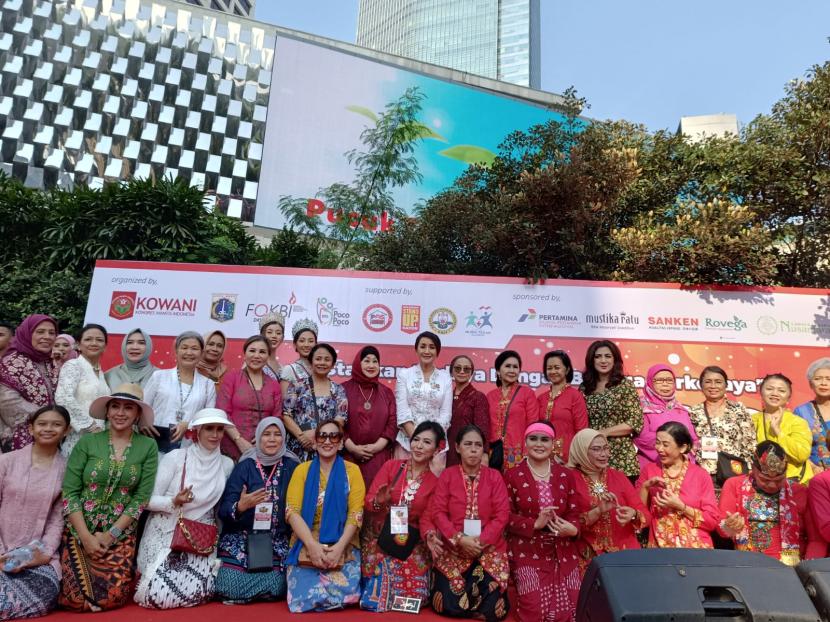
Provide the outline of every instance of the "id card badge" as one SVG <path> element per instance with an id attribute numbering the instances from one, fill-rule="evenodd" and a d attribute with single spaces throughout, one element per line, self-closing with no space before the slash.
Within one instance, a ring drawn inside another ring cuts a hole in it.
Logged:
<path id="1" fill-rule="evenodd" d="M 398 506 L 392 506 L 390 510 L 390 531 L 392 535 L 408 535 L 408 508 L 405 504 Z"/>
<path id="2" fill-rule="evenodd" d="M 253 529 L 254 531 L 265 530 L 270 530 L 271 526 L 273 510 L 273 503 L 267 502 L 266 502 L 255 505 L 255 511 Z"/>
<path id="3" fill-rule="evenodd" d="M 700 438 L 701 448 L 701 456 L 703 459 L 716 460 L 719 449 L 719 438 L 712 436 L 704 436 Z"/>
<path id="4" fill-rule="evenodd" d="M 464 527 L 463 531 L 465 536 L 470 536 L 477 537 L 481 535 L 481 519 L 464 519 Z"/>

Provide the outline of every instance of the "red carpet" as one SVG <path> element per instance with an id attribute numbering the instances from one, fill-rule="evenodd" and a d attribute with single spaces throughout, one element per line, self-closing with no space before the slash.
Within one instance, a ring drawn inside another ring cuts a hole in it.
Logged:
<path id="1" fill-rule="evenodd" d="M 48 622 L 77 622 L 88 619 L 92 622 L 234 622 L 243 618 L 250 620 L 273 620 L 275 615 L 279 619 L 289 616 L 303 622 L 353 622 L 358 621 L 367 622 L 367 618 L 374 618 L 381 622 L 447 621 L 451 619 L 439 616 L 430 609 L 423 609 L 419 615 L 391 612 L 383 614 L 373 614 L 354 607 L 341 611 L 321 613 L 290 614 L 284 601 L 276 603 L 264 603 L 228 606 L 220 603 L 212 603 L 198 607 L 160 611 L 144 609 L 133 604 L 121 609 L 94 614 L 78 614 L 62 611 L 57 611 L 42 619 Z M 516 620 L 512 613 L 508 620 Z M 516 601 L 511 598 L 511 605 Z"/>

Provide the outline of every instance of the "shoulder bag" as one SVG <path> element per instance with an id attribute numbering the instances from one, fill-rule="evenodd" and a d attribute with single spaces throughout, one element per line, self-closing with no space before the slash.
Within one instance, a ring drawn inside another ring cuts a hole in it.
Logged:
<path id="1" fill-rule="evenodd" d="M 378 545 L 385 553 L 402 561 L 408 559 L 411 553 L 421 540 L 420 531 L 416 528 L 409 526 L 409 533 L 405 536 L 405 540 L 402 543 L 398 538 L 401 536 L 391 534 L 391 511 L 387 511 L 386 517 L 377 540 Z M 404 461 L 399 469 L 390 486 L 390 495 L 397 482 L 400 477 L 406 469 L 406 464 Z"/>
<path id="2" fill-rule="evenodd" d="M 510 410 L 515 399 L 522 387 L 518 385 L 507 407 L 500 437 L 495 441 L 489 443 L 489 459 L 488 466 L 499 471 L 503 471 L 504 461 L 504 438 L 506 431 L 509 418 Z"/>
<path id="3" fill-rule="evenodd" d="M 218 542 L 218 531 L 216 526 L 184 518 L 181 507 L 171 543 L 171 551 L 189 553 L 199 556 L 208 556 L 213 552 Z M 180 490 L 184 489 L 186 474 L 186 456 L 185 458 L 180 486 Z"/>

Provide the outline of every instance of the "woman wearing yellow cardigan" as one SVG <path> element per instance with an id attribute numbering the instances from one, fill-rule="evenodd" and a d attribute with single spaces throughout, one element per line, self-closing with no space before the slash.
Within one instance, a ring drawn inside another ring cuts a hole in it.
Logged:
<path id="1" fill-rule="evenodd" d="M 771 440 L 779 444 L 787 454 L 787 479 L 805 484 L 814 476 L 809 459 L 812 447 L 812 434 L 806 421 L 785 408 L 792 392 L 792 383 L 786 376 L 777 373 L 767 375 L 762 382 L 760 388 L 763 405 L 763 410 L 752 415 L 755 426 L 757 441 Z"/>

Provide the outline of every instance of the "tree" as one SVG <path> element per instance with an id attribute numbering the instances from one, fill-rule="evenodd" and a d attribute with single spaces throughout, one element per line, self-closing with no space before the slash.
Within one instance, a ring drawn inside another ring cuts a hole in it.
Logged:
<path id="1" fill-rule="evenodd" d="M 405 213 L 393 200 L 391 189 L 422 180 L 413 154 L 415 146 L 419 140 L 432 134 L 432 130 L 418 120 L 424 95 L 415 87 L 411 87 L 397 100 L 388 104 L 383 112 L 378 115 L 363 108 L 354 109 L 373 122 L 360 135 L 365 150 L 350 150 L 344 156 L 355 169 L 355 176 L 351 183 L 337 183 L 319 190 L 317 196 L 339 219 L 330 227 L 315 217 L 307 215 L 308 198 L 281 197 L 278 206 L 286 216 L 290 225 L 300 233 L 311 236 L 321 244 L 325 238 L 339 242 L 338 264 L 356 266 L 362 261 L 363 251 L 371 240 L 372 232 L 384 214 L 394 220 L 405 218 Z"/>
<path id="2" fill-rule="evenodd" d="M 657 213 L 653 212 L 638 216 L 632 226 L 615 230 L 611 236 L 622 252 L 622 258 L 613 276 L 615 280 L 672 281 L 688 285 L 707 284 L 767 285 L 774 283 L 777 275 L 777 257 L 772 248 L 772 234 L 749 208 L 729 202 L 716 199 L 706 204 L 685 201 L 668 212 Z"/>

